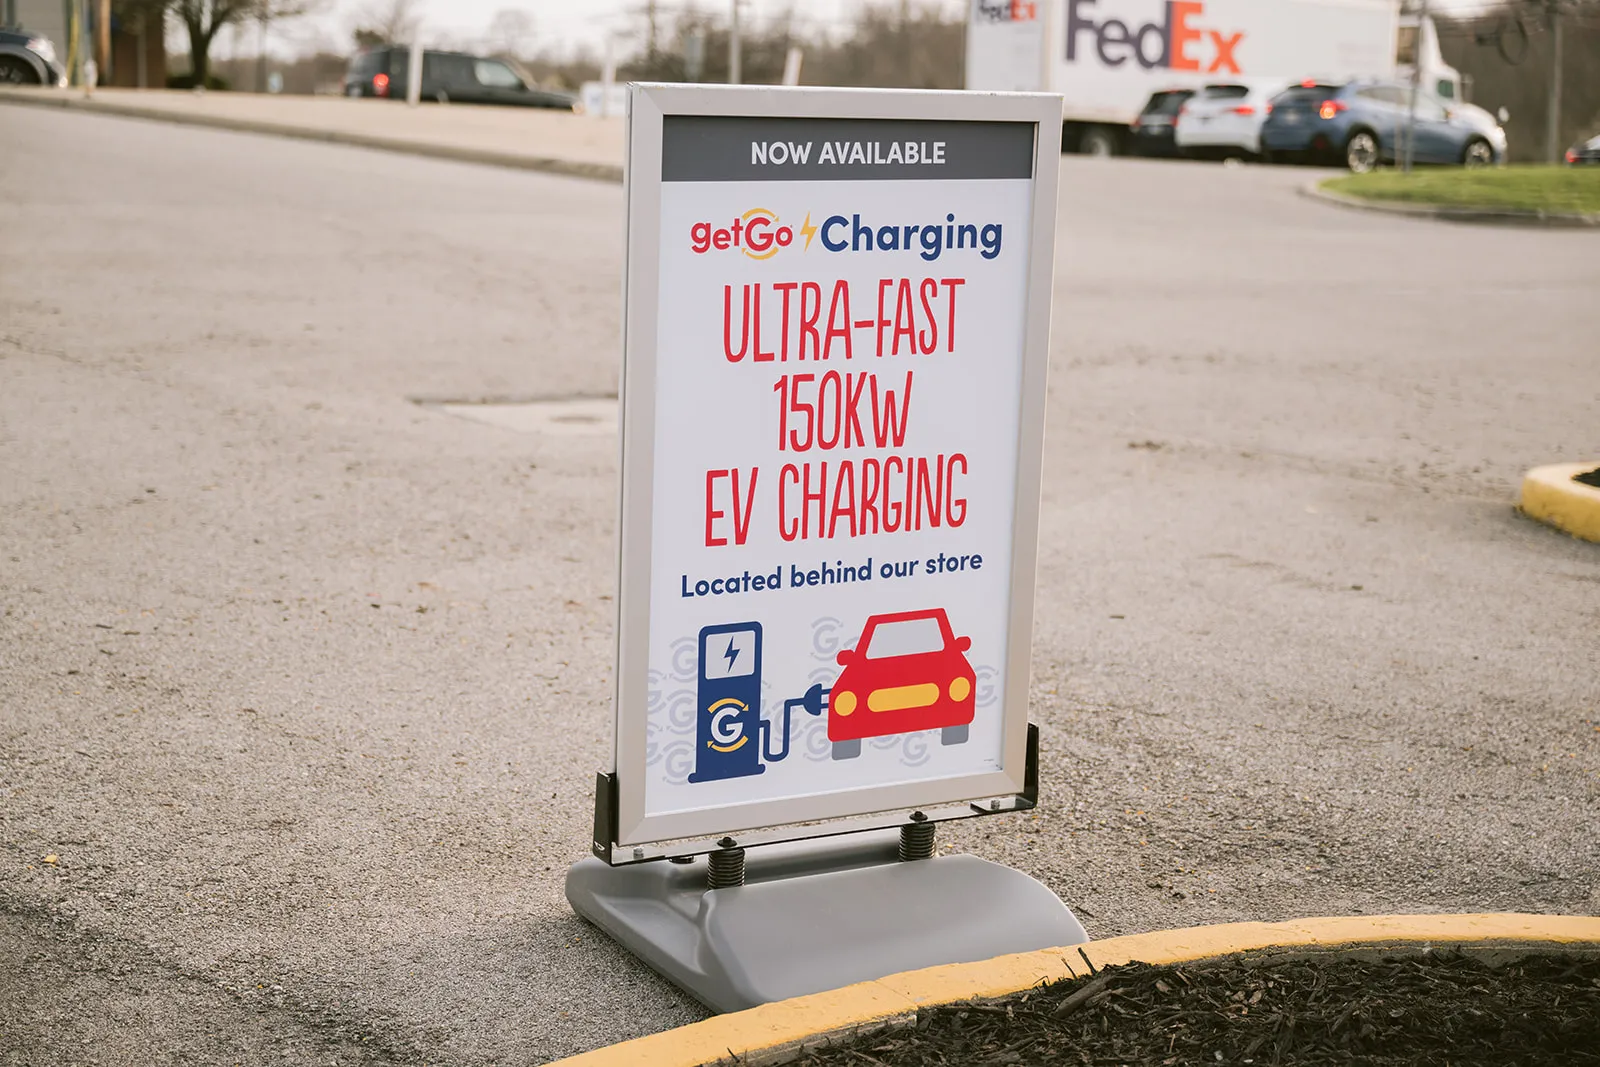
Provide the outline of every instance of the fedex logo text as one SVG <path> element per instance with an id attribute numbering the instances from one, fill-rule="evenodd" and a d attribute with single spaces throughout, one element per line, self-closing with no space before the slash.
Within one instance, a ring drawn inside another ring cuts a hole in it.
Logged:
<path id="1" fill-rule="evenodd" d="M 1038 21 L 1037 0 L 976 0 L 975 11 L 976 20 L 991 23 L 1017 23 Z"/>
<path id="2" fill-rule="evenodd" d="M 1077 60 L 1080 34 L 1092 34 L 1094 49 L 1101 63 L 1109 67 L 1120 67 L 1132 57 L 1144 69 L 1164 68 L 1179 71 L 1242 73 L 1234 53 L 1245 36 L 1243 32 L 1226 33 L 1193 25 L 1190 20 L 1204 18 L 1205 4 L 1199 0 L 1167 0 L 1162 6 L 1165 20 L 1133 26 L 1119 19 L 1110 18 L 1097 23 L 1091 10 L 1099 0 L 1067 0 L 1066 60 L 1070 62 Z M 1209 40 L 1209 57 L 1202 56 L 1201 37 Z"/>

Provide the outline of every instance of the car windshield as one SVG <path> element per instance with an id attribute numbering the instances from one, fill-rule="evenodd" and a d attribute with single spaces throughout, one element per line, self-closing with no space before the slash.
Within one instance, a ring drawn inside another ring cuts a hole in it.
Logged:
<path id="1" fill-rule="evenodd" d="M 1230 84 L 1206 85 L 1204 92 L 1205 99 L 1239 99 L 1248 96 L 1250 90 L 1246 85 Z"/>
<path id="2" fill-rule="evenodd" d="M 474 66 L 474 72 L 479 83 L 485 86 L 497 88 L 522 88 L 522 82 L 509 66 L 502 62 L 494 60 L 477 60 Z"/>
<path id="3" fill-rule="evenodd" d="M 924 617 L 877 624 L 872 632 L 865 655 L 869 658 L 876 659 L 936 652 L 944 649 L 944 637 L 938 621 L 935 617 Z"/>
<path id="4" fill-rule="evenodd" d="M 1409 98 L 1409 92 L 1398 86 L 1381 84 L 1365 87 L 1356 94 L 1363 98 L 1391 105 L 1405 105 Z"/>
<path id="5" fill-rule="evenodd" d="M 1296 86 L 1286 90 L 1273 99 L 1274 107 L 1289 105 L 1317 106 L 1322 101 L 1338 94 L 1343 86 L 1326 84 Z"/>
<path id="6" fill-rule="evenodd" d="M 1153 94 L 1143 111 L 1144 115 L 1176 115 L 1184 102 L 1193 94 L 1188 91 L 1173 91 Z"/>

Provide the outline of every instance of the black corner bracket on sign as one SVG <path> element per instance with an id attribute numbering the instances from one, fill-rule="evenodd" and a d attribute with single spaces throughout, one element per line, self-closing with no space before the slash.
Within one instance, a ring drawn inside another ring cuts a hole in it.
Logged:
<path id="1" fill-rule="evenodd" d="M 617 774 L 610 772 L 597 772 L 593 824 L 593 854 L 612 867 L 672 858 L 681 859 L 729 848 L 729 841 L 742 848 L 785 842 L 846 835 L 901 826 L 911 821 L 910 813 L 892 812 L 815 826 L 790 826 L 746 834 L 654 845 L 628 847 L 619 845 Z M 1032 810 L 1039 804 L 1039 735 L 1037 725 L 1030 722 L 1027 726 L 1023 791 L 1010 797 L 924 809 L 918 822 L 935 822 Z"/>
<path id="2" fill-rule="evenodd" d="M 593 821 L 593 850 L 595 855 L 609 864 L 614 862 L 612 856 L 618 834 L 617 803 L 617 775 L 612 772 L 597 772 Z"/>

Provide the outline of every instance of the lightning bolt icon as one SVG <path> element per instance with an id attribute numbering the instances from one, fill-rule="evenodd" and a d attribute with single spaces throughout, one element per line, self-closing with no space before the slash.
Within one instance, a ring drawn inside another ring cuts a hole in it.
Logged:
<path id="1" fill-rule="evenodd" d="M 741 650 L 735 647 L 734 639 L 731 636 L 724 655 L 728 662 L 730 674 Z"/>
<path id="2" fill-rule="evenodd" d="M 800 229 L 801 234 L 804 236 L 805 240 L 804 250 L 808 250 L 811 242 L 817 232 L 817 228 L 811 224 L 810 216 L 808 212 Z"/>

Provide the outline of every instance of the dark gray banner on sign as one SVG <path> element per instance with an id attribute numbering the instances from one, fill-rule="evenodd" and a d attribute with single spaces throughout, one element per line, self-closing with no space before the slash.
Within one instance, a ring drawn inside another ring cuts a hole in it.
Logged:
<path id="1" fill-rule="evenodd" d="M 796 118 L 666 115 L 663 120 L 662 180 L 668 182 L 763 181 L 1028 179 L 1033 177 L 1035 125 L 1023 122 Z"/>

